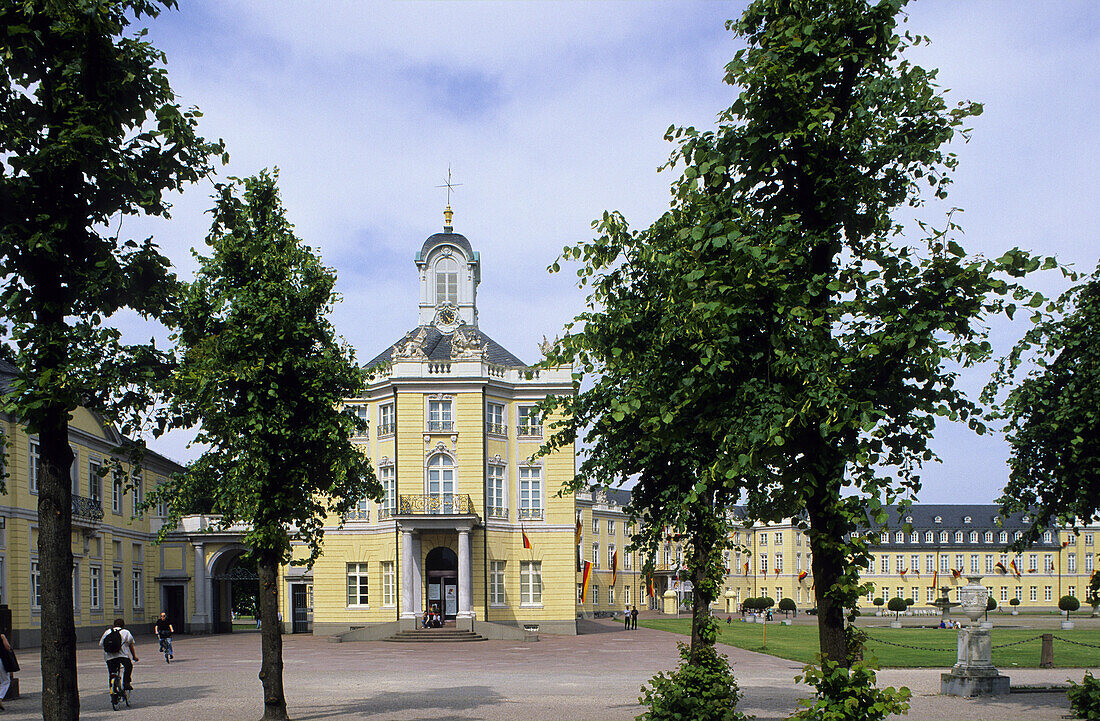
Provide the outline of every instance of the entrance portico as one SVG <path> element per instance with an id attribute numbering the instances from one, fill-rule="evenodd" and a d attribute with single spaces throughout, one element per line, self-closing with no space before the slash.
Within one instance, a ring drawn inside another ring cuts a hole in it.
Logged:
<path id="1" fill-rule="evenodd" d="M 423 597 L 426 576 L 430 592 L 438 592 L 439 599 L 428 598 L 430 603 L 437 603 L 444 614 L 454 616 L 458 630 L 473 630 L 473 613 L 471 609 L 472 575 L 470 533 L 480 523 L 468 495 L 428 496 L 403 496 L 399 497 L 398 513 L 393 516 L 401 536 L 401 568 L 400 572 L 401 600 L 400 626 L 402 630 L 413 630 L 416 626 L 416 620 L 426 606 Z M 421 546 L 424 534 L 447 534 L 451 532 L 457 534 L 456 575 L 448 572 L 446 547 L 425 549 Z M 448 609 L 448 592 L 457 595 L 456 603 Z M 424 568 L 425 551 L 433 568 Z"/>

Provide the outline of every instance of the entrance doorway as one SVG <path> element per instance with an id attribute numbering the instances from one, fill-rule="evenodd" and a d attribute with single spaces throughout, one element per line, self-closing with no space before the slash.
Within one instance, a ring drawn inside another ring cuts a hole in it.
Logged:
<path id="1" fill-rule="evenodd" d="M 427 555 L 425 564 L 428 588 L 428 607 L 435 603 L 440 608 L 445 618 L 452 619 L 457 616 L 458 606 L 458 573 L 457 554 L 448 547 L 438 547 L 431 550 Z"/>
<path id="2" fill-rule="evenodd" d="M 163 602 L 162 609 L 166 614 L 168 620 L 176 631 L 182 633 L 187 632 L 190 625 L 185 617 L 185 591 L 183 585 L 164 585 L 163 590 Z"/>
<path id="3" fill-rule="evenodd" d="M 307 584 L 303 583 L 293 583 L 291 587 L 292 634 L 309 633 L 309 621 L 308 617 L 309 609 Z"/>
<path id="4" fill-rule="evenodd" d="M 210 576 L 211 586 L 211 630 L 215 633 L 229 633 L 233 631 L 233 618 L 241 616 L 254 616 L 258 611 L 258 596 L 259 588 L 257 571 L 255 565 L 243 559 L 244 549 L 222 553 L 213 564 L 213 572 Z"/>

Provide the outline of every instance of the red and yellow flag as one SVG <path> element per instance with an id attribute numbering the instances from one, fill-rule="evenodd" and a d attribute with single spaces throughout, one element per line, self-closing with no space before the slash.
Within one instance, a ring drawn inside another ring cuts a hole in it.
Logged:
<path id="1" fill-rule="evenodd" d="M 647 577 L 647 597 L 653 597 L 654 595 L 653 579 L 650 573 Z"/>
<path id="2" fill-rule="evenodd" d="M 575 530 L 575 544 L 580 544 L 582 536 L 582 522 L 578 519 L 576 523 Z"/>
<path id="3" fill-rule="evenodd" d="M 934 590 L 937 587 L 938 579 L 938 571 L 934 571 L 934 577 L 933 575 L 932 586 Z"/>
<path id="4" fill-rule="evenodd" d="M 612 572 L 613 574 L 611 583 L 613 587 L 616 583 L 617 577 L 617 550 L 612 553 Z"/>
<path id="5" fill-rule="evenodd" d="M 585 604 L 591 572 L 591 563 L 588 561 L 584 561 L 581 593 L 581 604 Z"/>
<path id="6" fill-rule="evenodd" d="M 521 528 L 523 547 L 525 549 L 531 549 L 532 547 L 531 543 L 524 529 Z"/>
<path id="7" fill-rule="evenodd" d="M 800 582 L 804 581 L 807 577 L 808 576 L 808 572 L 804 571 L 799 574 L 798 578 L 799 582 Z"/>
<path id="8" fill-rule="evenodd" d="M 744 575 L 748 575 L 749 573 L 749 563 L 745 561 L 744 566 Z"/>
<path id="9" fill-rule="evenodd" d="M 900 577 L 904 579 L 905 575 L 909 572 L 909 569 L 905 569 L 900 572 Z"/>
<path id="10" fill-rule="evenodd" d="M 1007 574 L 1007 570 L 1003 563 L 997 562 L 994 567 L 996 572 L 1003 574 Z"/>
<path id="11" fill-rule="evenodd" d="M 1015 576 L 1020 577 L 1021 574 L 1014 559 L 1010 562 L 1010 566 Z"/>
<path id="12" fill-rule="evenodd" d="M 957 579 L 961 577 L 962 574 L 960 569 L 952 569 L 951 571 L 953 578 Z"/>

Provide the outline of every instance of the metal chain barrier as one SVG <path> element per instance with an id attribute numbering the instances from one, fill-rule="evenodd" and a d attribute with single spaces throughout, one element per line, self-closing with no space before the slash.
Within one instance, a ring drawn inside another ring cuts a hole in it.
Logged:
<path id="1" fill-rule="evenodd" d="M 1100 649 L 1100 645 L 1092 644 L 1085 643 L 1057 636 L 1053 636 L 1054 639 L 1076 645 L 1091 648 L 1095 648 Z"/>
<path id="2" fill-rule="evenodd" d="M 879 639 L 869 635 L 866 635 L 867 640 L 897 647 L 918 650 L 936 652 L 953 652 L 957 649 L 951 648 L 945 648 L 927 647 L 910 645 Z"/>
<path id="3" fill-rule="evenodd" d="M 1041 639 L 1042 638 L 1042 634 L 1030 638 L 1017 641 L 1003 644 L 995 645 L 991 646 L 991 649 L 999 649 L 1022 644 Z"/>

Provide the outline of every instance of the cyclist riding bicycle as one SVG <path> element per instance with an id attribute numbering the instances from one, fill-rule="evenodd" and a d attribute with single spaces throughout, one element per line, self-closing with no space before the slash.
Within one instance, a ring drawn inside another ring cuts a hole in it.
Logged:
<path id="1" fill-rule="evenodd" d="M 125 627 L 124 620 L 120 618 L 115 618 L 112 627 L 108 628 L 101 637 L 99 644 L 104 650 L 104 657 L 110 677 L 121 665 L 123 669 L 123 687 L 126 691 L 133 689 L 131 684 L 133 663 L 139 660 L 137 655 L 133 636 Z"/>
<path id="2" fill-rule="evenodd" d="M 158 619 L 155 624 L 155 631 L 160 641 L 161 652 L 166 653 L 166 659 L 170 661 L 173 657 L 172 644 L 172 635 L 174 630 L 167 618 L 166 613 L 162 611 Z"/>

